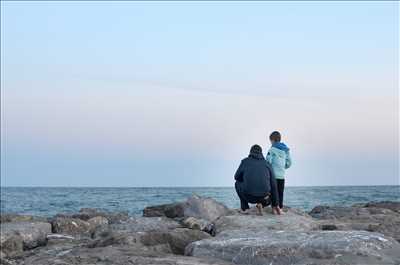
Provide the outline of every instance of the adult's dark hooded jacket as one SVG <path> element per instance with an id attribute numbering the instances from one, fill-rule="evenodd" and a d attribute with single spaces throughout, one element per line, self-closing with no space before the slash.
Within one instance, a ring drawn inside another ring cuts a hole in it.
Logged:
<path id="1" fill-rule="evenodd" d="M 264 197 L 270 194 L 274 205 L 278 201 L 277 188 L 276 180 L 271 166 L 265 159 L 261 151 L 252 149 L 248 157 L 242 160 L 240 165 L 235 174 L 234 178 L 238 183 L 241 191 L 246 194 L 251 196 L 260 197 Z"/>

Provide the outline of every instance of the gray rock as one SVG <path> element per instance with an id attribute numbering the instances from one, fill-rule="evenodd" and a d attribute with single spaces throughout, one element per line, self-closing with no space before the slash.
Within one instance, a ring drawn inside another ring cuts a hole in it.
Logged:
<path id="1" fill-rule="evenodd" d="M 153 206 L 145 207 L 143 211 L 143 216 L 146 217 L 160 217 L 164 216 L 170 218 L 177 218 L 184 217 L 184 204 L 182 203 L 174 203 L 170 204 L 166 204 Z"/>
<path id="2" fill-rule="evenodd" d="M 47 221 L 46 218 L 42 217 L 27 215 L 22 215 L 10 213 L 1 213 L 0 216 L 0 223 L 13 222 L 45 222 Z"/>
<path id="3" fill-rule="evenodd" d="M 158 253 L 144 246 L 106 246 L 108 247 L 88 248 L 60 248 L 56 250 L 54 249 L 44 248 L 32 255 L 28 255 L 18 261 L 18 264 L 23 265 L 52 265 L 56 264 L 63 265 L 123 265 L 129 264 L 134 265 L 219 265 L 225 265 L 229 264 L 217 259 L 188 257 L 183 256 L 167 255 L 164 253 Z"/>
<path id="4" fill-rule="evenodd" d="M 313 217 L 319 219 L 336 219 L 349 216 L 363 215 L 368 214 L 368 210 L 367 210 L 363 208 L 355 207 L 333 206 L 316 206 L 308 213 Z"/>
<path id="5" fill-rule="evenodd" d="M 86 221 L 92 218 L 97 217 L 102 217 L 107 218 L 107 219 L 110 224 L 119 223 L 125 222 L 129 217 L 128 212 L 109 212 L 104 210 L 92 208 L 83 208 L 77 213 L 72 215 L 72 218 L 76 218 L 81 219 Z"/>
<path id="6" fill-rule="evenodd" d="M 131 217 L 124 223 L 118 224 L 114 224 L 110 225 L 110 229 L 118 231 L 133 232 L 159 231 L 170 230 L 181 226 L 179 223 L 171 219 L 163 217 Z"/>
<path id="7" fill-rule="evenodd" d="M 143 234 L 136 232 L 130 232 L 130 233 L 118 231 L 109 230 L 100 234 L 96 235 L 95 240 L 92 241 L 87 244 L 87 247 L 92 248 L 100 247 L 104 247 L 112 245 L 137 245 L 144 246 L 141 242 L 141 235 Z"/>
<path id="8" fill-rule="evenodd" d="M 362 230 L 382 233 L 387 236 L 391 236 L 400 242 L 400 213 L 396 211 L 399 203 L 393 202 L 373 202 L 375 203 L 359 204 L 352 207 L 324 206 L 316 206 L 309 214 L 320 221 L 320 228 L 324 230 Z"/>
<path id="9" fill-rule="evenodd" d="M 22 254 L 23 250 L 23 237 L 17 234 L 12 234 L 10 235 L 5 237 L 1 236 L 1 251 L 3 258 L 9 258 L 16 257 Z"/>
<path id="10" fill-rule="evenodd" d="M 382 208 L 387 209 L 400 213 L 400 201 L 396 202 L 397 201 L 381 201 L 379 202 L 369 202 L 365 204 L 357 204 L 352 206 L 357 207 L 365 207 Z"/>
<path id="11" fill-rule="evenodd" d="M 209 221 L 213 221 L 219 217 L 230 213 L 229 209 L 224 205 L 211 198 L 207 198 L 198 196 L 193 194 L 185 203 L 184 212 L 184 216 L 191 217 L 208 220 Z"/>
<path id="12" fill-rule="evenodd" d="M 180 203 L 167 204 L 163 205 L 147 207 L 143 210 L 143 216 L 150 217 L 161 216 L 165 216 L 171 218 L 190 217 L 194 217 L 200 219 L 204 219 L 210 221 L 212 221 L 219 217 L 230 213 L 230 210 L 224 205 L 218 202 L 211 198 L 202 197 L 195 195 L 193 195 L 184 202 Z"/>
<path id="13" fill-rule="evenodd" d="M 88 223 L 93 227 L 101 226 L 106 225 L 110 224 L 109 223 L 109 220 L 106 218 L 102 216 L 95 216 L 97 217 L 93 217 L 87 220 Z"/>
<path id="14" fill-rule="evenodd" d="M 185 227 L 196 230 L 200 230 L 202 231 L 206 229 L 206 227 L 211 223 L 208 221 L 203 219 L 199 219 L 192 217 L 188 217 L 183 220 L 182 223 Z"/>
<path id="15" fill-rule="evenodd" d="M 138 232 L 123 230 L 109 230 L 100 234 L 98 234 L 94 241 L 90 242 L 87 246 L 91 248 L 98 247 L 103 247 L 113 245 L 122 245 L 141 246 L 154 247 L 152 248 L 159 246 L 158 252 L 172 253 L 182 255 L 184 254 L 185 247 L 192 242 L 211 237 L 206 232 L 184 228 L 177 228 L 172 230 Z"/>
<path id="16" fill-rule="evenodd" d="M 51 226 L 49 223 L 39 222 L 9 222 L 5 223 L 1 223 L 1 228 L 0 243 L 1 249 L 5 256 L 14 256 L 21 253 L 21 245 L 23 249 L 29 249 L 37 247 L 46 244 L 47 240 L 46 236 L 51 233 Z"/>
<path id="17" fill-rule="evenodd" d="M 210 257 L 219 258 L 236 264 L 257 265 L 273 264 L 277 265 L 282 264 L 313 264 L 317 265 L 328 264 L 360 264 L 364 265 L 368 264 L 372 265 L 381 264 L 399 264 L 400 260 L 400 244 L 391 238 L 383 236 L 382 234 L 363 231 L 310 231 L 306 232 L 290 231 L 278 231 L 230 230 L 222 233 L 215 238 L 203 240 L 191 243 L 186 249 L 186 255 L 201 257 Z"/>
<path id="18" fill-rule="evenodd" d="M 140 240 L 144 245 L 148 246 L 152 246 L 162 244 L 168 244 L 174 254 L 183 255 L 185 250 L 186 246 L 195 241 L 201 240 L 203 239 L 210 238 L 209 234 L 198 230 L 194 230 L 185 228 L 178 228 L 171 231 L 158 232 L 158 231 L 144 233 L 141 237 Z"/>
<path id="19" fill-rule="evenodd" d="M 80 219 L 74 218 L 68 218 L 56 217 L 51 221 L 52 227 L 52 231 L 55 233 L 70 235 L 77 236 L 90 236 L 94 227 L 89 223 Z"/>
<path id="20" fill-rule="evenodd" d="M 251 211 L 247 214 L 243 214 L 237 213 L 233 215 L 222 216 L 214 222 L 217 234 L 223 231 L 230 230 L 251 229 L 274 230 L 308 231 L 317 229 L 319 227 L 319 223 L 305 213 L 289 210 L 283 215 L 273 215 L 270 208 L 263 208 L 263 216 L 256 215 L 256 213 Z"/>

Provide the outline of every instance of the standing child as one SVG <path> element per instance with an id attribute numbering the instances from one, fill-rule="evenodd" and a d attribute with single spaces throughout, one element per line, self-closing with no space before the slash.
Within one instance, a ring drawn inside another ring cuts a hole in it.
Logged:
<path id="1" fill-rule="evenodd" d="M 277 183 L 278 194 L 279 198 L 279 206 L 282 210 L 283 206 L 283 197 L 285 181 L 284 176 L 285 178 L 285 170 L 289 168 L 292 162 L 290 156 L 289 149 L 281 140 L 281 134 L 277 131 L 273 131 L 269 137 L 271 144 L 272 145 L 267 154 L 266 159 L 272 166 Z"/>

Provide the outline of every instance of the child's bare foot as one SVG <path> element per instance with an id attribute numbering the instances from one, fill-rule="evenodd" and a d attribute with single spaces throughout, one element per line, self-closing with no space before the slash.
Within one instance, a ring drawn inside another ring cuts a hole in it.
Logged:
<path id="1" fill-rule="evenodd" d="M 258 213 L 261 217 L 263 215 L 262 212 L 262 208 L 263 208 L 261 203 L 257 203 L 256 205 L 257 211 L 258 209 Z"/>
<path id="2" fill-rule="evenodd" d="M 279 207 L 273 207 L 272 211 L 273 213 L 273 214 L 277 215 L 281 215 L 281 211 Z"/>

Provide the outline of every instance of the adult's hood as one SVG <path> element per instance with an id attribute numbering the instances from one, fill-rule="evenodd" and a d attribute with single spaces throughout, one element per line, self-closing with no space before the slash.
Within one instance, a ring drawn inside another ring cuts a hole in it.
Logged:
<path id="1" fill-rule="evenodd" d="M 287 152 L 290 150 L 283 142 L 276 142 L 271 146 L 274 147 L 280 150 Z"/>
<path id="2" fill-rule="evenodd" d="M 250 152 L 249 157 L 256 159 L 262 160 L 265 159 L 262 153 L 262 151 L 258 150 L 253 150 L 253 148 Z"/>

